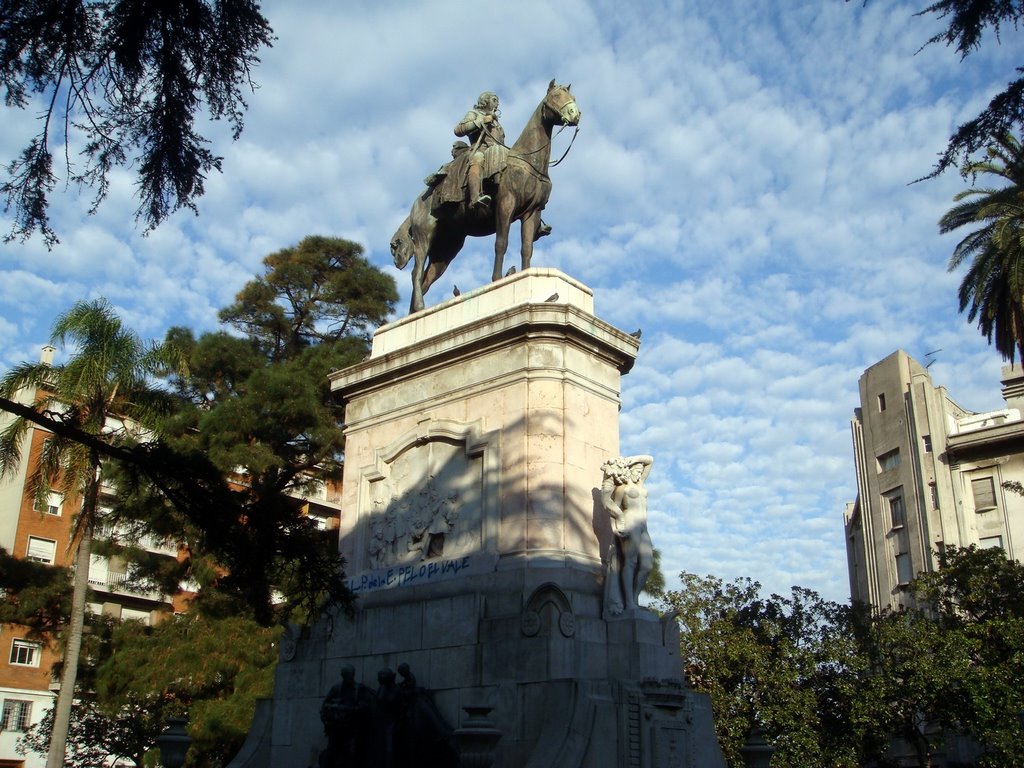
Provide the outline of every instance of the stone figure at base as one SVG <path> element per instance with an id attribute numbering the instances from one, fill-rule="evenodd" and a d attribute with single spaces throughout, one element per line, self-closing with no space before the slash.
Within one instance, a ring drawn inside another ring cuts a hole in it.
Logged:
<path id="1" fill-rule="evenodd" d="M 377 705 L 374 724 L 377 735 L 377 759 L 374 765 L 378 768 L 403 768 L 407 766 L 419 766 L 423 768 L 457 768 L 459 761 L 458 749 L 455 745 L 452 731 L 438 710 L 429 691 L 418 686 L 408 664 L 403 663 L 398 666 L 398 676 L 389 668 L 382 669 L 378 675 Z"/>
<path id="2" fill-rule="evenodd" d="M 415 755 L 414 764 L 430 768 L 453 768 L 459 764 L 459 757 L 452 730 L 439 711 L 429 691 L 417 685 L 416 679 L 406 662 L 397 667 L 400 679 L 398 686 L 402 703 L 403 730 L 409 742 L 411 756 Z"/>
<path id="3" fill-rule="evenodd" d="M 321 707 L 320 716 L 329 745 L 321 754 L 319 760 L 319 768 L 368 768 L 374 764 L 372 749 L 372 729 L 374 705 L 374 694 L 366 685 L 354 683 L 355 668 L 346 664 L 341 671 L 342 680 L 330 689 Z"/>
<path id="4" fill-rule="evenodd" d="M 394 671 L 389 668 L 382 668 L 378 674 L 377 704 L 375 720 L 376 730 L 378 735 L 377 764 L 381 768 L 396 768 L 403 764 L 403 742 L 400 731 L 402 702 Z"/>
<path id="5" fill-rule="evenodd" d="M 602 506 L 609 516 L 615 540 L 609 550 L 605 576 L 604 602 L 606 615 L 616 616 L 636 607 L 638 599 L 653 565 L 653 547 L 647 528 L 647 491 L 644 484 L 650 472 L 653 458 L 647 455 L 612 458 L 602 466 L 603 477 L 601 489 Z"/>

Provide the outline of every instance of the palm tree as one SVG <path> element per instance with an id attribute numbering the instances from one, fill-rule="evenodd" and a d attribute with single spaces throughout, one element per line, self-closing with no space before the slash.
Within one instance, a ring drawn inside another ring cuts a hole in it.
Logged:
<path id="1" fill-rule="evenodd" d="M 953 200 L 958 203 L 940 219 L 940 232 L 945 233 L 974 224 L 984 224 L 959 241 L 947 268 L 952 272 L 968 259 L 972 261 L 959 287 L 960 312 L 969 307 L 968 318 L 972 323 L 977 318 L 978 327 L 1004 358 L 1012 363 L 1017 352 L 1024 358 L 1024 150 L 1016 136 L 1008 134 L 988 148 L 985 160 L 969 164 L 965 169 L 965 175 L 987 174 L 1000 177 L 1009 184 L 996 188 L 972 188 L 959 193 Z"/>
<path id="2" fill-rule="evenodd" d="M 139 439 L 141 426 L 151 422 L 165 398 L 149 385 L 149 374 L 171 361 L 170 349 L 144 345 L 136 335 L 125 328 L 108 303 L 102 299 L 78 303 L 55 321 L 51 339 L 54 344 L 74 346 L 75 351 L 67 362 L 56 367 L 45 363 L 22 363 L 0 379 L 0 397 L 12 399 L 22 391 L 34 391 L 33 408 L 77 433 L 112 446 Z M 56 701 L 47 768 L 60 768 L 63 763 L 83 633 L 92 537 L 98 520 L 100 488 L 101 458 L 97 447 L 54 433 L 44 443 L 37 463 L 28 474 L 27 489 L 39 501 L 45 500 L 51 489 L 82 496 L 81 510 L 75 521 L 70 546 L 75 548 L 73 593 L 59 693 Z M 0 434 L 0 476 L 12 474 L 19 465 L 30 420 L 18 415 Z"/>

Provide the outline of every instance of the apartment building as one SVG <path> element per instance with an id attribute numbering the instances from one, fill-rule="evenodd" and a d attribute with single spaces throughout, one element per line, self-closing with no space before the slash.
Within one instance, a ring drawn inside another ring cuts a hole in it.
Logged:
<path id="1" fill-rule="evenodd" d="M 0 628 L 0 759 L 0 768 L 32 768 L 45 765 L 45 759 L 18 756 L 15 745 L 22 732 L 41 718 L 52 704 L 54 696 L 50 669 L 59 660 L 51 643 L 31 636 L 28 627 L 4 623 Z M 17 557 L 58 566 L 70 566 L 71 554 L 68 550 L 72 521 L 71 509 L 78 499 L 65 499 L 58 494 L 51 494 L 45 509 L 37 509 L 32 500 L 23 490 L 28 467 L 38 454 L 45 436 L 41 430 L 30 430 L 22 454 L 30 457 L 28 462 L 23 461 L 17 477 L 0 482 L 0 547 Z"/>
<path id="2" fill-rule="evenodd" d="M 19 755 L 16 749 L 17 740 L 27 728 L 40 720 L 53 703 L 59 683 L 52 673 L 54 664 L 60 660 L 55 638 L 35 636 L 28 627 L 15 624 L 0 625 L 0 768 L 43 768 L 46 759 L 37 755 Z M 45 504 L 36 504 L 26 489 L 26 481 L 37 462 L 48 431 L 39 427 L 29 427 L 24 438 L 18 474 L 0 479 L 0 546 L 14 557 L 60 567 L 72 567 L 74 557 L 70 545 L 75 517 L 80 509 L 80 498 L 51 491 Z M 169 596 L 132 588 L 127 579 L 127 565 L 116 557 L 92 556 L 89 571 L 90 597 L 89 608 L 93 613 L 152 623 L 185 608 L 187 594 Z M 168 557 L 178 557 L 178 548 L 152 539 L 139 543 L 149 551 Z M 101 510 L 111 503 L 114 488 L 104 487 L 101 497 Z M 16 398 L 21 404 L 32 404 L 36 392 L 23 390 Z M 116 532 L 101 526 L 96 538 L 108 537 Z M 0 410 L 0 430 L 13 418 Z M 52 350 L 44 350 L 43 361 L 49 361 Z"/>
<path id="3" fill-rule="evenodd" d="M 32 637 L 28 627 L 7 624 L 0 626 L 0 768 L 44 768 L 44 757 L 18 754 L 14 746 L 25 729 L 39 721 L 52 705 L 60 683 L 50 673 L 59 658 L 53 638 Z M 34 425 L 27 430 L 21 450 L 22 460 L 17 475 L 0 479 L 0 547 L 15 557 L 63 567 L 74 566 L 70 543 L 75 517 L 80 509 L 80 499 L 51 492 L 45 504 L 37 505 L 26 491 L 26 481 L 50 432 Z M 175 596 L 141 589 L 130 579 L 129 564 L 117 556 L 92 555 L 89 572 L 89 608 L 94 614 L 153 624 L 186 609 L 193 593 L 186 584 Z M 322 483 L 294 497 L 294 503 L 321 529 L 338 530 L 340 519 L 341 483 Z M 157 555 L 172 558 L 184 556 L 175 544 L 145 536 L 131 543 Z M 93 539 L 122 539 L 124 532 L 102 524 L 102 519 Z M 100 500 L 101 513 L 112 505 L 117 489 L 104 484 Z M 35 400 L 35 391 L 22 391 L 16 399 L 27 406 Z M 53 348 L 43 348 L 42 362 L 52 362 Z M 13 418 L 0 410 L 0 430 Z M 234 482 L 243 487 L 246 478 L 238 477 Z"/>
<path id="4" fill-rule="evenodd" d="M 1018 560 L 1024 553 L 1024 497 L 1007 485 L 1024 482 L 1024 374 L 1020 366 L 1004 367 L 1002 379 L 1005 408 L 979 414 L 959 406 L 943 387 L 934 385 L 927 368 L 899 349 L 866 370 L 860 379 L 860 403 L 851 422 L 858 498 L 847 506 L 844 516 L 851 597 L 879 608 L 895 608 L 913 603 L 906 587 L 916 574 L 937 569 L 938 554 L 948 545 L 999 547 Z"/>

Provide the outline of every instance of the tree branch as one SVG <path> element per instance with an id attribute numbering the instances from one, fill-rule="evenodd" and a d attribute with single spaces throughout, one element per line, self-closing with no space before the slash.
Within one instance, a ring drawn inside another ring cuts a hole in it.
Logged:
<path id="1" fill-rule="evenodd" d="M 0 410 L 6 411 L 42 427 L 58 435 L 72 440 L 95 450 L 105 456 L 111 458 L 134 463 L 138 463 L 138 458 L 132 451 L 111 444 L 91 434 L 70 426 L 62 421 L 46 414 L 52 412 L 40 412 L 32 407 L 21 404 L 0 396 Z"/>

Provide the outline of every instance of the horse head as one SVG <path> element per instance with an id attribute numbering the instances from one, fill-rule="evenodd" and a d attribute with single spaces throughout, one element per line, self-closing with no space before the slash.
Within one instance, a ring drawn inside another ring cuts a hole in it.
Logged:
<path id="1" fill-rule="evenodd" d="M 571 90 L 571 86 L 557 85 L 553 78 L 549 84 L 543 104 L 546 112 L 550 113 L 550 123 L 573 126 L 578 125 L 581 114 Z"/>
<path id="2" fill-rule="evenodd" d="M 390 240 L 390 247 L 395 266 L 399 269 L 403 269 L 413 256 L 415 252 L 410 229 L 411 226 L 410 217 L 406 218 Z"/>

